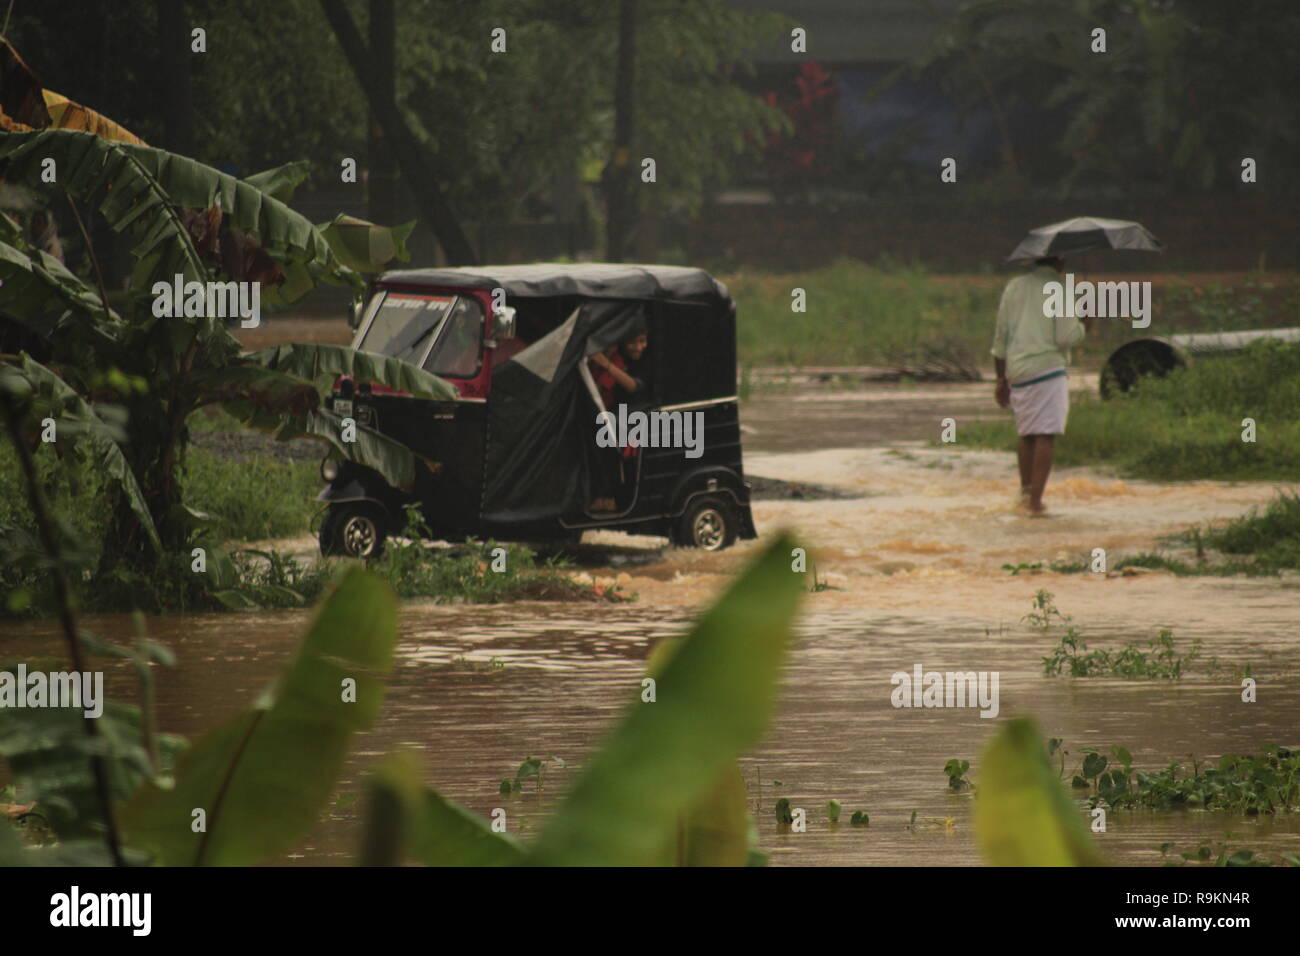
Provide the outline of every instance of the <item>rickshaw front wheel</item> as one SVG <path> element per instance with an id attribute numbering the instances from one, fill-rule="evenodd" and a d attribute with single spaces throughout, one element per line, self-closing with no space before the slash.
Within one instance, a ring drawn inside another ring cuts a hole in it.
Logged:
<path id="1" fill-rule="evenodd" d="M 371 558 L 380 556 L 383 552 L 387 533 L 387 521 L 379 507 L 367 502 L 348 502 L 332 506 L 327 513 L 320 530 L 320 546 L 323 555 L 359 558 Z"/>
<path id="2" fill-rule="evenodd" d="M 718 551 L 731 546 L 737 538 L 738 522 L 733 509 L 720 497 L 709 496 L 694 499 L 680 518 L 674 536 L 674 543 L 680 546 L 696 548 L 707 551 Z"/>

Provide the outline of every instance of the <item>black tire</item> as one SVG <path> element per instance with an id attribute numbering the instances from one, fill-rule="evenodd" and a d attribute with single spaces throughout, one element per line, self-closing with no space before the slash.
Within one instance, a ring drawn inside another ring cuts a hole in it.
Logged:
<path id="1" fill-rule="evenodd" d="M 382 556 L 388 532 L 388 521 L 383 509 L 369 502 L 348 502 L 331 506 L 323 520 L 319 536 L 321 553 L 326 556 L 337 556 L 367 559 Z"/>
<path id="2" fill-rule="evenodd" d="M 738 521 L 735 510 L 725 498 L 718 496 L 705 496 L 692 499 L 675 526 L 673 540 L 678 546 L 696 548 L 707 551 L 719 551 L 729 547 L 736 541 L 738 533 Z"/>

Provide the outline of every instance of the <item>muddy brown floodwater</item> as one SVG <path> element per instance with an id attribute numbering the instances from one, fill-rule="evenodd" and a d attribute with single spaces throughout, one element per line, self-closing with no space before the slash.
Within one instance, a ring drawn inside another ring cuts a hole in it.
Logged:
<path id="1" fill-rule="evenodd" d="M 942 767 L 949 758 L 967 759 L 978 782 L 981 751 L 1006 717 L 1030 713 L 1047 735 L 1065 739 L 1068 772 L 1082 747 L 1126 746 L 1141 770 L 1300 741 L 1300 699 L 1296 684 L 1297 579 L 1175 578 L 1171 575 L 1009 574 L 1001 566 L 1146 550 L 1190 523 L 1233 516 L 1272 497 L 1276 486 L 1211 482 L 1167 484 L 1120 480 L 1092 469 L 1061 469 L 1048 489 L 1053 518 L 1033 521 L 1016 513 L 1014 465 L 1010 455 L 925 445 L 943 416 L 990 415 L 987 384 L 798 389 L 760 394 L 744 406 L 748 471 L 768 477 L 830 485 L 862 496 L 845 500 L 756 502 L 753 512 L 761 533 L 789 526 L 809 548 L 819 578 L 833 588 L 807 595 L 775 722 L 762 745 L 742 760 L 761 839 L 774 864 L 976 865 L 969 794 L 948 792 Z M 586 574 L 628 573 L 636 602 L 606 606 L 530 603 L 496 606 L 446 606 L 410 601 L 401 610 L 399 647 L 386 705 L 375 729 L 358 738 L 333 808 L 290 863 L 348 863 L 361 835 L 365 773 L 380 756 L 405 746 L 421 753 L 430 785 L 481 814 L 505 807 L 511 831 L 529 837 L 637 693 L 647 653 L 659 638 L 680 633 L 730 580 L 758 541 L 715 555 L 665 548 L 661 540 L 600 533 L 583 542 Z M 152 636 L 175 649 L 179 667 L 158 681 L 163 729 L 193 737 L 244 707 L 289 656 L 310 615 L 296 611 L 161 617 L 150 622 Z M 1044 634 L 1020 623 L 1039 588 L 1046 588 L 1092 647 L 1146 640 L 1168 627 L 1184 649 L 1198 637 L 1218 668 L 1198 667 L 1178 681 L 1045 678 L 1040 665 L 1061 631 Z M 1111 862 L 1159 865 L 1162 842 L 1190 851 L 1203 842 L 1225 842 L 1270 856 L 1300 852 L 1300 815 L 1265 818 L 1187 811 L 1112 813 L 1097 841 Z M 977 709 L 894 709 L 890 676 L 917 666 L 936 671 L 997 671 L 1001 711 L 982 719 Z M 42 621 L 9 629 L 4 655 L 59 655 L 54 626 Z M 501 797 L 497 787 L 528 756 L 561 758 L 544 773 L 544 790 Z M 777 828 L 771 808 L 780 796 L 809 811 L 806 834 Z M 824 807 L 831 797 L 871 815 L 868 828 L 828 824 Z M 129 636 L 128 621 L 109 616 L 84 623 L 108 638 Z M 1241 703 L 1238 669 L 1247 665 L 1259 685 L 1257 703 Z M 131 693 L 128 673 L 117 670 L 108 682 L 119 697 Z"/>

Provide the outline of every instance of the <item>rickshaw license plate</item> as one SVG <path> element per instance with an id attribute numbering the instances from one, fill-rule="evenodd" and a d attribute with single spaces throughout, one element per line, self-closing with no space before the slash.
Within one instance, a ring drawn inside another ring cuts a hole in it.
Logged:
<path id="1" fill-rule="evenodd" d="M 339 415 L 345 417 L 351 417 L 353 414 L 353 402 L 350 400 L 340 400 L 336 399 L 333 405 L 334 412 Z"/>

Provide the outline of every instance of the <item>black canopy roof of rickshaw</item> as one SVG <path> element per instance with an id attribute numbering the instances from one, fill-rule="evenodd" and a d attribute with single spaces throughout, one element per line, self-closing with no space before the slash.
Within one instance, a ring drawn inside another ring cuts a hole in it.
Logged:
<path id="1" fill-rule="evenodd" d="M 613 299 L 651 299 L 708 304 L 731 304 L 726 286 L 701 269 L 675 266 L 603 263 L 539 264 L 397 270 L 384 273 L 379 279 L 379 283 L 421 286 L 443 286 L 473 288 L 503 288 L 507 296 L 538 298 L 561 296 Z"/>

